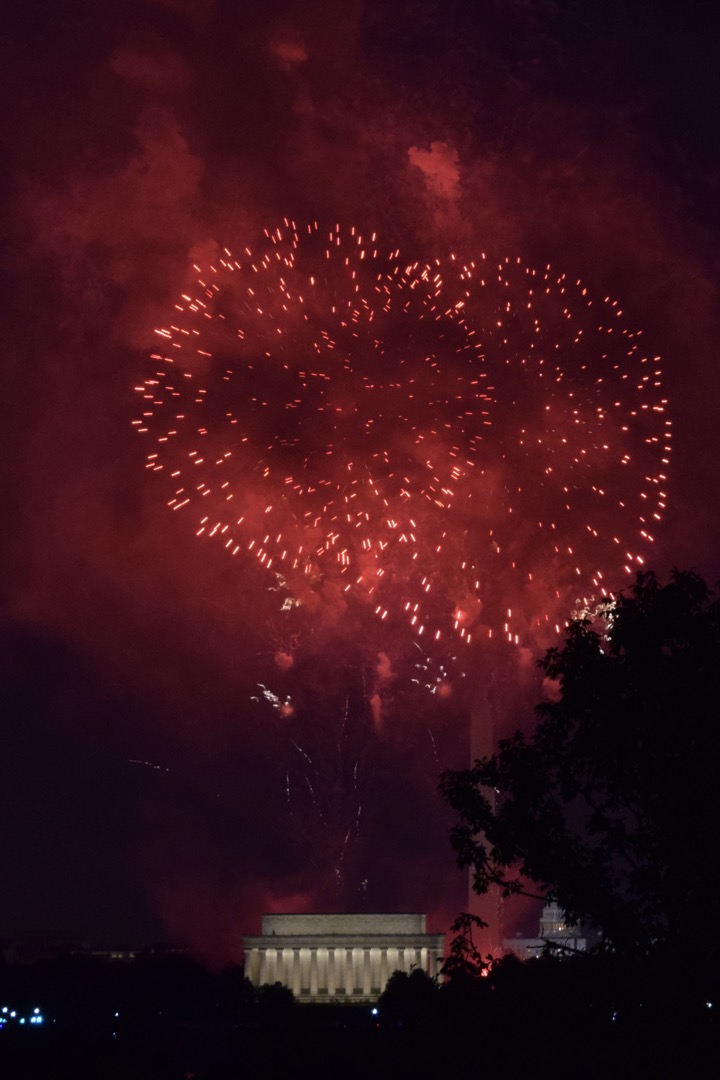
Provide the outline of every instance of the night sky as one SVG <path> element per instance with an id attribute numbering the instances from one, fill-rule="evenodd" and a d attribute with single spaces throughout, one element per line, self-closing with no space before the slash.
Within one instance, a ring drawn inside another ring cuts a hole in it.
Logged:
<path id="1" fill-rule="evenodd" d="M 238 957 L 241 934 L 256 931 L 262 910 L 425 910 L 439 929 L 464 905 L 464 885 L 446 839 L 448 820 L 434 793 L 440 768 L 463 765 L 468 753 L 467 711 L 473 692 L 427 695 L 362 615 L 332 619 L 328 593 L 283 618 L 281 593 L 252 557 L 234 559 L 167 509 L 167 486 L 144 467 L 150 446 L 132 428 L 158 327 L 167 325 L 179 297 L 225 246 L 254 249 L 283 219 L 354 226 L 414 262 L 489 251 L 580 278 L 594 296 L 620 298 L 628 324 L 642 328 L 652 356 L 659 352 L 674 431 L 666 513 L 647 563 L 664 576 L 674 564 L 720 579 L 720 512 L 717 508 L 718 296 L 720 73 L 717 63 L 718 20 L 711 3 L 566 0 L 396 0 L 234 3 L 229 0 L 5 1 L 0 32 L 4 204 L 2 358 L 2 692 L 0 937 L 132 942 L 171 939 L 221 961 Z M 286 716 L 261 689 L 281 696 L 290 678 L 302 707 Z M 607 559 L 609 588 L 628 583 L 621 566 Z M 495 685 L 513 682 L 506 657 L 495 662 Z M 508 724 L 517 705 L 506 692 Z"/>

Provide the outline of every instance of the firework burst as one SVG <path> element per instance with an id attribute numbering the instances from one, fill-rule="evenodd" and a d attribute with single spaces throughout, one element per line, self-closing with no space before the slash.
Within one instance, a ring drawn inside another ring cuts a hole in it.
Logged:
<path id="1" fill-rule="evenodd" d="M 542 644 L 576 603 L 587 604 L 642 566 L 663 513 L 671 433 L 657 357 L 644 349 L 642 333 L 630 328 L 616 299 L 592 299 L 583 285 L 550 268 L 530 269 L 517 260 L 485 257 L 409 263 L 357 229 L 300 227 L 289 221 L 237 256 L 226 248 L 179 299 L 167 324 L 157 329 L 158 347 L 142 386 L 143 414 L 134 424 L 150 440 L 147 467 L 165 476 L 169 507 L 191 519 L 198 536 L 216 539 L 234 556 L 249 556 L 286 591 L 287 605 L 358 603 L 380 622 L 403 622 L 425 649 L 495 636 L 521 644 Z"/>

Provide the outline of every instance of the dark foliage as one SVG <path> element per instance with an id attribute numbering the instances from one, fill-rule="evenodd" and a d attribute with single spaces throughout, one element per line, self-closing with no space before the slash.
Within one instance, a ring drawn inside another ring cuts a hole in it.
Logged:
<path id="1" fill-rule="evenodd" d="M 483 957 L 476 942 L 474 931 L 487 925 L 479 916 L 468 912 L 462 912 L 450 926 L 454 937 L 450 939 L 449 952 L 442 967 L 442 975 L 455 986 L 463 983 L 473 983 L 479 978 L 487 974 L 491 957 Z"/>
<path id="2" fill-rule="evenodd" d="M 519 732 L 500 743 L 498 752 L 464 771 L 445 773 L 440 788 L 461 819 L 451 836 L 461 867 L 472 867 L 478 893 L 498 884 L 506 895 L 519 892 L 556 899 L 572 919 L 582 919 L 600 929 L 605 943 L 626 956 L 641 956 L 659 948 L 678 955 L 714 950 L 713 936 L 720 914 L 715 862 L 718 845 L 718 795 L 720 783 L 720 605 L 697 573 L 674 571 L 668 584 L 661 585 L 652 573 L 639 574 L 629 595 L 621 595 L 595 618 L 571 623 L 561 647 L 550 650 L 540 664 L 549 683 L 549 697 L 537 707 L 538 723 L 532 735 Z"/>
<path id="3" fill-rule="evenodd" d="M 413 1027 L 423 1024 L 435 1016 L 436 1010 L 437 984 L 422 968 L 415 968 L 409 973 L 397 970 L 391 975 L 378 1002 L 378 1011 L 381 1023 L 399 1027 Z"/>
<path id="4" fill-rule="evenodd" d="M 287 1025 L 291 1018 L 295 1001 L 294 995 L 291 989 L 278 981 L 272 984 L 264 984 L 258 988 L 256 997 L 257 1017 L 260 1024 L 266 1027 L 283 1027 Z"/>
<path id="5" fill-rule="evenodd" d="M 660 957 L 633 959 L 606 952 L 561 960 L 551 955 L 523 963 L 511 956 L 493 964 L 483 978 L 454 978 L 437 986 L 420 970 L 391 979 L 376 1017 L 368 1005 L 294 1005 L 286 987 L 250 987 L 238 968 L 215 974 L 179 957 L 142 957 L 126 964 L 74 961 L 5 967 L 2 987 L 14 1004 L 40 1003 L 49 1022 L 40 1030 L 15 1027 L 0 1033 L 0 1077 L 15 1080 L 231 1080 L 249 1077 L 283 1080 L 290 1076 L 342 1076 L 348 1080 L 478 1075 L 490 1080 L 543 1073 L 561 1080 L 581 1076 L 586 1080 L 691 1076 L 696 1080 L 718 1076 L 718 973 L 711 964 L 701 979 L 685 956 L 673 967 Z"/>

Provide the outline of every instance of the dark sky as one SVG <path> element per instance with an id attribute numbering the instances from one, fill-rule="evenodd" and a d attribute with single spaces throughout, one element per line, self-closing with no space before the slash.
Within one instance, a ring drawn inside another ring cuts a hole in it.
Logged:
<path id="1" fill-rule="evenodd" d="M 404 720 L 379 733 L 368 727 L 360 677 L 309 650 L 304 726 L 291 733 L 258 690 L 284 645 L 272 599 L 254 570 L 201 543 L 165 507 L 165 496 L 143 468 L 146 447 L 130 427 L 137 410 L 132 388 L 145 371 L 153 334 L 189 280 L 188 267 L 228 244 L 239 250 L 284 218 L 354 223 L 417 260 L 489 249 L 541 267 L 550 262 L 601 296 L 616 295 L 661 356 L 675 433 L 667 518 L 657 532 L 655 569 L 694 566 L 714 581 L 720 576 L 717 462 L 720 73 L 716 60 L 717 19 L 711 3 L 567 0 L 372 0 L 236 3 L 229 0 L 5 1 L 0 36 L 4 200 L 2 358 L 2 686 L 0 934 L 133 941 L 170 937 L 225 959 L 236 955 L 241 933 L 256 931 L 260 911 L 336 905 L 426 910 L 441 928 L 463 902 L 463 886 L 445 842 L 446 820 L 433 795 L 438 768 L 463 762 L 468 738 L 460 708 L 407 697 L 394 703 Z M 332 892 L 339 840 L 353 825 L 352 874 Z"/>

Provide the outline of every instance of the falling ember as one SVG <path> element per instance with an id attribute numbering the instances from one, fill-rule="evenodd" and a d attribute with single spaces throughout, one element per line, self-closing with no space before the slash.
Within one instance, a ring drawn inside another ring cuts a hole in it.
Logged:
<path id="1" fill-rule="evenodd" d="M 616 300 L 589 298 L 585 287 L 550 268 L 532 270 L 517 260 L 406 262 L 356 231 L 286 223 L 236 258 L 227 249 L 182 296 L 162 328 L 140 393 L 144 408 L 135 424 L 149 441 L 148 468 L 165 475 L 168 506 L 192 518 L 198 536 L 220 538 L 232 555 L 249 556 L 292 596 L 324 595 L 330 585 L 370 608 L 380 622 L 401 617 L 413 636 L 432 643 L 486 639 L 494 632 L 512 643 L 535 644 L 580 597 L 600 596 L 643 564 L 666 503 L 664 484 L 672 437 L 657 357 L 643 348 L 643 335 L 628 325 Z"/>

